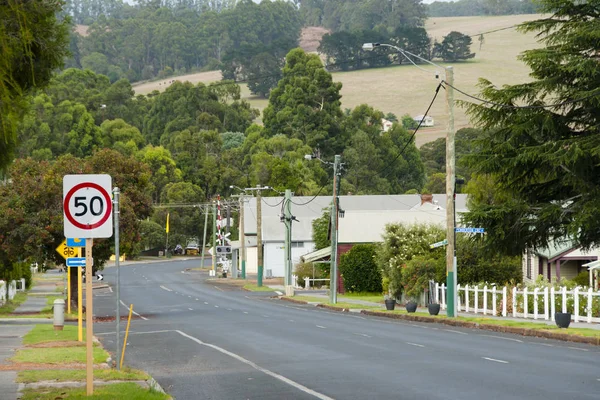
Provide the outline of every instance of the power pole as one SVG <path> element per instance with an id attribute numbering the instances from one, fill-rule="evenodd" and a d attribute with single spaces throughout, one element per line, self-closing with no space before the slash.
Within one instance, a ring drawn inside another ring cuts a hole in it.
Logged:
<path id="1" fill-rule="evenodd" d="M 261 191 L 263 190 L 272 189 L 267 186 L 258 186 L 253 188 L 245 188 L 244 191 L 257 191 L 257 232 L 256 231 L 257 239 L 257 286 L 262 287 L 264 263 L 263 257 L 262 232 L 262 202 Z"/>
<path id="2" fill-rule="evenodd" d="M 201 262 L 201 266 L 203 269 L 205 265 L 204 254 L 206 243 L 207 228 L 208 220 L 209 209 L 208 204 L 205 208 L 205 217 L 204 228 L 203 239 L 203 243 L 200 254 L 202 258 Z"/>
<path id="3" fill-rule="evenodd" d="M 257 246 L 257 286 L 262 287 L 264 263 L 263 257 L 262 230 L 262 209 L 261 202 L 262 204 L 261 190 L 257 190 Z"/>
<path id="4" fill-rule="evenodd" d="M 226 222 L 226 234 L 230 234 L 230 225 L 231 211 L 231 207 L 229 203 L 227 203 L 226 214 L 227 221 Z M 237 266 L 236 264 L 234 269 L 233 261 L 233 257 L 232 256 L 231 263 L 231 270 L 232 278 L 237 279 L 238 275 L 237 274 Z"/>
<path id="5" fill-rule="evenodd" d="M 292 224 L 291 203 L 292 191 L 286 188 L 283 207 L 284 209 L 283 221 L 285 225 L 286 230 L 285 239 L 285 277 L 284 282 L 286 289 L 286 295 L 288 295 L 288 288 L 292 283 L 291 275 L 292 265 L 291 247 L 292 241 Z"/>
<path id="6" fill-rule="evenodd" d="M 120 228 L 120 223 L 119 219 L 120 215 L 120 208 L 119 203 L 120 191 L 118 187 L 113 188 L 113 203 L 114 225 L 115 256 L 116 278 L 116 355 L 120 355 L 120 238 L 119 234 Z M 120 371 L 120 366 L 117 362 L 116 368 Z"/>
<path id="7" fill-rule="evenodd" d="M 337 290 L 338 286 L 337 271 L 337 248 L 338 240 L 337 236 L 338 230 L 338 206 L 339 184 L 339 180 L 341 159 L 341 155 L 335 155 L 333 169 L 333 195 L 331 213 L 331 245 L 330 278 L 330 301 L 333 305 L 337 303 Z"/>
<path id="8" fill-rule="evenodd" d="M 217 219 L 217 213 L 216 204 L 214 201 L 212 206 L 213 216 L 213 225 L 212 246 L 212 251 L 213 249 L 212 256 L 212 276 L 216 276 L 216 243 L 217 233 L 216 229 Z"/>
<path id="9" fill-rule="evenodd" d="M 241 245 L 241 278 L 246 280 L 246 255 L 245 238 L 244 215 L 244 195 L 240 195 L 240 212 L 239 216 L 240 220 L 240 236 L 239 234 Z"/>
<path id="10" fill-rule="evenodd" d="M 454 92 L 453 94 L 454 76 L 453 67 L 446 67 L 446 98 L 449 118 L 448 119 L 446 143 L 446 197 L 447 238 L 448 244 L 446 248 L 447 282 L 447 317 L 457 317 L 457 312 L 456 308 L 457 300 L 456 286 L 457 284 L 457 272 L 455 242 L 455 205 L 454 201 L 455 191 L 455 138 L 454 115 Z"/>

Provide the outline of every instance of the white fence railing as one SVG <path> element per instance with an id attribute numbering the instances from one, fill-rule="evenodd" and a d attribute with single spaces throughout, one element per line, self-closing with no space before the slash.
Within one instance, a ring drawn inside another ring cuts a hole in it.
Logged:
<path id="1" fill-rule="evenodd" d="M 304 289 L 311 289 L 311 282 L 313 282 L 313 286 L 314 286 L 314 282 L 319 281 L 327 281 L 327 282 L 331 279 L 325 278 L 316 278 L 304 277 L 304 285 L 305 283 Z M 302 288 L 298 283 L 298 276 L 296 275 L 292 275 L 292 286 L 297 289 L 302 289 Z"/>
<path id="2" fill-rule="evenodd" d="M 600 323 L 600 291 L 594 291 L 590 288 L 586 289 L 579 287 L 569 290 L 565 287 L 557 289 L 551 287 L 518 289 L 517 287 L 508 288 L 506 287 L 498 288 L 494 285 L 490 287 L 477 285 L 457 285 L 458 302 L 457 311 L 462 312 L 507 317 L 541 319 L 554 321 L 554 313 L 559 312 L 571 312 L 574 322 Z M 435 283 L 435 290 L 436 296 L 439 300 L 442 309 L 446 309 L 446 285 Z"/>
<path id="3" fill-rule="evenodd" d="M 7 295 L 6 282 L 2 280 L 0 280 L 0 304 L 4 304 L 5 303 L 7 299 Z"/>

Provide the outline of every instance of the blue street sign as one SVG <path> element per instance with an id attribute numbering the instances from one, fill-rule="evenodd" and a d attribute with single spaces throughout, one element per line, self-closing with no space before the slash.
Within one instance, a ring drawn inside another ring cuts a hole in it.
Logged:
<path id="1" fill-rule="evenodd" d="M 484 233 L 484 228 L 476 228 L 468 227 L 465 227 L 461 228 L 455 228 L 455 232 L 460 233 Z"/>
<path id="2" fill-rule="evenodd" d="M 86 241 L 85 239 L 75 238 L 68 238 L 66 239 L 67 247 L 85 247 L 86 245 Z"/>
<path id="3" fill-rule="evenodd" d="M 66 259 L 66 266 L 69 267 L 85 267 L 86 265 L 86 258 L 84 257 L 70 257 Z"/>

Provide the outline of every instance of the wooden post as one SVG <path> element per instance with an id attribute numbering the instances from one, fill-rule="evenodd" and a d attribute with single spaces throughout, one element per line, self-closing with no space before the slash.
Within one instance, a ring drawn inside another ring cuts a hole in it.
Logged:
<path id="1" fill-rule="evenodd" d="M 93 265 L 92 251 L 93 239 L 87 237 L 86 242 L 86 386 L 87 390 L 86 391 L 88 396 L 93 394 L 93 316 L 93 295 L 92 291 L 93 275 L 92 273 Z"/>

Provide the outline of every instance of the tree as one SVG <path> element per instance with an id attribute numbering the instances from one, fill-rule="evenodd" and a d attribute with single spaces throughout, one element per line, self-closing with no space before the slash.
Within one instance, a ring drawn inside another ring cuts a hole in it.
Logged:
<path id="1" fill-rule="evenodd" d="M 282 133 L 289 137 L 299 139 L 311 147 L 320 149 L 324 155 L 334 154 L 341 149 L 344 140 L 344 136 L 339 127 L 339 120 L 343 115 L 340 106 L 340 97 L 341 83 L 334 83 L 331 74 L 324 70 L 320 58 L 314 54 L 307 54 L 300 48 L 290 51 L 286 57 L 286 64 L 283 70 L 283 77 L 271 94 L 269 100 L 269 105 L 265 108 L 263 120 L 265 128 L 264 133 L 268 136 L 272 136 Z"/>
<path id="2" fill-rule="evenodd" d="M 471 53 L 470 46 L 473 40 L 469 36 L 456 31 L 452 31 L 448 35 L 444 37 L 442 43 L 435 43 L 433 51 L 436 57 L 440 57 L 447 62 L 454 62 L 462 60 L 466 60 L 474 57 L 476 53 Z"/>
<path id="3" fill-rule="evenodd" d="M 474 196 L 465 218 L 470 225 L 486 227 L 485 241 L 489 248 L 511 254 L 521 254 L 528 248 L 542 248 L 556 241 L 571 240 L 578 246 L 588 248 L 600 245 L 600 97 L 597 92 L 600 85 L 600 70 L 598 66 L 598 1 L 586 2 L 571 0 L 544 0 L 540 2 L 541 11 L 549 17 L 521 24 L 519 29 L 524 32 L 537 32 L 544 47 L 523 52 L 520 57 L 531 69 L 532 82 L 497 88 L 489 81 L 481 80 L 482 98 L 493 103 L 467 104 L 467 110 L 484 133 L 478 142 L 480 152 L 468 158 L 469 163 L 476 173 L 488 175 L 494 185 L 493 196 Z"/>
<path id="4" fill-rule="evenodd" d="M 341 255 L 339 267 L 342 278 L 343 278 L 344 286 L 349 292 L 372 292 L 381 293 L 382 289 L 382 284 L 381 273 L 374 260 L 375 254 L 375 246 L 372 244 L 359 244 L 354 246 L 346 253 Z"/>
<path id="5" fill-rule="evenodd" d="M 331 213 L 330 208 L 324 208 L 322 216 L 313 220 L 312 225 L 312 238 L 315 243 L 315 249 L 319 250 L 330 246 L 330 242 L 328 233 L 331 220 Z"/>
<path id="6" fill-rule="evenodd" d="M 62 9 L 62 1 L 31 1 L 5 0 L 0 8 L 0 52 L 2 56 L 0 60 L 0 169 L 4 169 L 11 161 L 17 144 L 16 135 L 16 128 L 27 107 L 26 96 L 34 91 L 47 85 L 54 70 L 62 65 L 67 52 L 69 41 L 68 37 L 69 23 L 68 19 L 58 20 L 56 16 Z"/>

